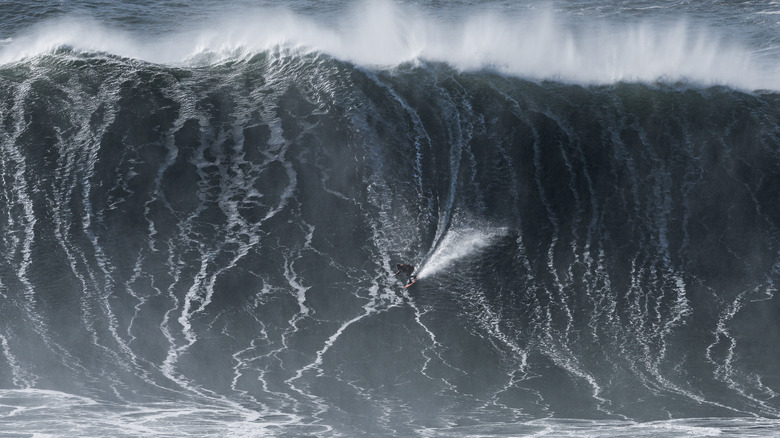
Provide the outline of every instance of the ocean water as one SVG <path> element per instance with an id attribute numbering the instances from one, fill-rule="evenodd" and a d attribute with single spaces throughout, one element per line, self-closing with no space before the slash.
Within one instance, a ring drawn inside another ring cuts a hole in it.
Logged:
<path id="1" fill-rule="evenodd" d="M 0 12 L 0 437 L 474 436 L 625 437 L 777 436 L 780 430 L 780 3 L 768 1 L 267 1 L 4 1 Z M 396 263 L 414 263 L 420 279 L 408 290 L 394 273 Z"/>

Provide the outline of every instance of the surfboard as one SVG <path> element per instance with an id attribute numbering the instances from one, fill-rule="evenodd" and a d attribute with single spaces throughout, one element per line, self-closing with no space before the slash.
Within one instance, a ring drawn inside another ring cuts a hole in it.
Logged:
<path id="1" fill-rule="evenodd" d="M 417 279 L 415 278 L 413 281 L 408 284 L 404 286 L 404 289 L 406 289 L 410 287 L 411 286 L 416 283 Z"/>

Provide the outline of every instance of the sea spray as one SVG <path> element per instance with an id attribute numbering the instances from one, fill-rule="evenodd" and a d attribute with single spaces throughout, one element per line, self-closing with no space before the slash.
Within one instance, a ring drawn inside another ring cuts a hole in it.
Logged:
<path id="1" fill-rule="evenodd" d="M 0 40 L 0 65 L 48 53 L 64 47 L 80 52 L 100 52 L 166 65 L 200 66 L 240 59 L 278 49 L 295 53 L 321 53 L 365 67 L 386 69 L 408 62 L 427 61 L 442 62 L 464 71 L 488 69 L 503 74 L 537 80 L 550 79 L 583 84 L 609 84 L 617 82 L 686 82 L 709 85 L 728 85 L 744 89 L 779 89 L 777 57 L 757 56 L 756 51 L 740 42 L 718 37 L 711 28 L 686 22 L 684 17 L 670 22 L 642 21 L 619 23 L 602 18 L 577 27 L 557 13 L 549 10 L 516 12 L 508 15 L 484 12 L 438 19 L 425 10 L 387 1 L 357 2 L 338 17 L 318 22 L 303 14 L 280 8 L 251 8 L 238 14 L 227 12 L 209 18 L 205 25 L 173 30 L 160 35 L 141 35 L 123 31 L 83 17 L 65 17 L 42 22 L 20 33 Z"/>
<path id="2" fill-rule="evenodd" d="M 418 276 L 420 278 L 431 276 L 449 267 L 454 263 L 468 256 L 476 255 L 492 244 L 498 238 L 506 234 L 507 228 L 466 228 L 462 229 L 450 229 L 431 256 L 420 269 Z"/>

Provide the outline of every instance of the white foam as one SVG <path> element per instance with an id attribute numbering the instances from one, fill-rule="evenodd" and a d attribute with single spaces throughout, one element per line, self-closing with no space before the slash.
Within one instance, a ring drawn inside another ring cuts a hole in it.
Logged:
<path id="1" fill-rule="evenodd" d="M 507 230 L 504 228 L 465 228 L 461 229 L 450 229 L 429 259 L 421 268 L 418 274 L 418 278 L 422 278 L 433 275 L 442 270 L 449 267 L 455 262 L 469 255 L 475 255 L 493 243 L 495 239 L 506 234 Z"/>
<path id="2" fill-rule="evenodd" d="M 93 21 L 71 19 L 45 23 L 23 35 L 15 35 L 0 47 L 0 63 L 8 63 L 66 46 L 79 50 L 98 51 L 164 64 L 211 63 L 281 47 L 294 50 L 317 51 L 365 66 L 385 67 L 422 59 L 443 62 L 464 70 L 489 68 L 507 74 L 536 79 L 550 79 L 582 83 L 612 83 L 618 81 L 691 81 L 696 83 L 729 85 L 749 89 L 780 89 L 780 62 L 777 55 L 762 53 L 760 60 L 755 49 L 748 47 L 746 41 L 727 41 L 733 39 L 714 30 L 691 25 L 681 18 L 677 23 L 653 21 L 627 23 L 589 17 L 586 21 L 551 12 L 502 14 L 486 12 L 446 20 L 408 5 L 400 6 L 387 0 L 358 3 L 351 12 L 334 19 L 316 18 L 278 9 L 258 9 L 246 11 L 240 16 L 213 17 L 201 28 L 160 37 L 155 40 L 109 29 Z"/>

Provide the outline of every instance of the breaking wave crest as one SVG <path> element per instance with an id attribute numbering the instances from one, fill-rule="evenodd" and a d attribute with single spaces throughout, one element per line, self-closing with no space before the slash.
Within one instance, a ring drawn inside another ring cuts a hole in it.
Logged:
<path id="1" fill-rule="evenodd" d="M 489 11 L 442 20 L 410 6 L 400 6 L 388 1 L 362 2 L 328 23 L 280 8 L 243 11 L 241 15 L 208 17 L 208 25 L 192 30 L 180 30 L 162 35 L 137 35 L 104 26 L 93 21 L 73 17 L 47 22 L 7 40 L 0 48 L 0 63 L 6 64 L 67 47 L 77 51 L 98 52 L 168 65 L 200 66 L 235 60 L 278 49 L 307 53 L 318 52 L 366 67 L 389 68 L 408 62 L 443 62 L 463 71 L 488 70 L 534 80 L 552 80 L 584 84 L 608 84 L 618 82 L 689 82 L 701 85 L 726 85 L 748 90 L 780 88 L 780 61 L 776 57 L 758 58 L 747 43 L 721 37 L 713 30 L 690 24 L 683 17 L 674 22 L 636 22 L 617 24 L 604 19 L 582 26 L 549 11 L 498 15 Z"/>

